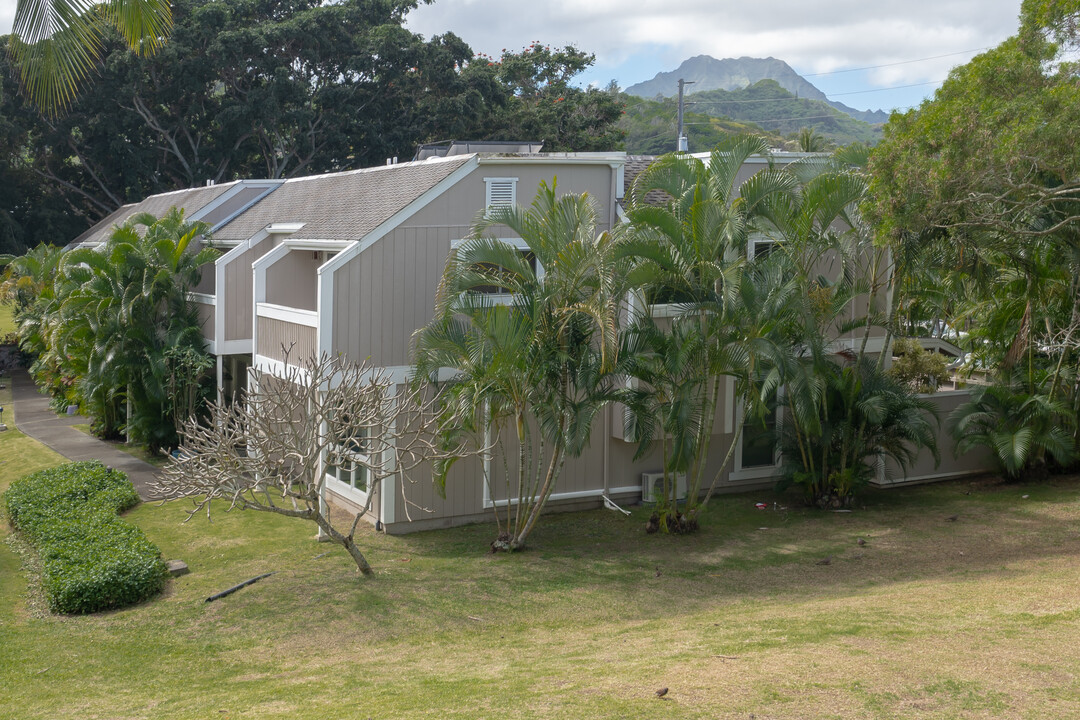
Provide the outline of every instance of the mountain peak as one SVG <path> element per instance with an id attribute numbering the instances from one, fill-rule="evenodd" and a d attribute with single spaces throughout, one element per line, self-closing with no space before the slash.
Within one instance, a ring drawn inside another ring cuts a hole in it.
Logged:
<path id="1" fill-rule="evenodd" d="M 651 80 L 636 84 L 626 88 L 625 93 L 646 98 L 677 96 L 679 78 L 694 83 L 687 91 L 691 93 L 718 89 L 729 91 L 745 88 L 765 79 L 775 80 L 780 86 L 797 97 L 824 101 L 839 110 L 857 119 L 872 123 L 881 123 L 887 120 L 887 114 L 880 111 L 859 111 L 837 102 L 829 101 L 824 93 L 793 70 L 786 62 L 772 57 L 762 58 L 748 57 L 717 59 L 707 55 L 699 55 L 686 60 L 675 70 L 668 72 L 660 72 Z"/>

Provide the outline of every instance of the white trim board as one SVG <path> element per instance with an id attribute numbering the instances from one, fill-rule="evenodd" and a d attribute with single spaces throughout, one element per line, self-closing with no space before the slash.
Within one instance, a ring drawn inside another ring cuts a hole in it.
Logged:
<path id="1" fill-rule="evenodd" d="M 318 328 L 318 316 L 317 312 L 258 301 L 255 305 L 256 316 L 268 318 L 314 328 Z"/>
<path id="2" fill-rule="evenodd" d="M 194 292 L 189 292 L 188 297 L 191 301 L 206 305 L 215 306 L 217 305 L 217 297 L 213 294 Z"/>
<path id="3" fill-rule="evenodd" d="M 252 368 L 262 373 L 274 376 L 279 379 L 292 382 L 298 379 L 307 384 L 310 380 L 310 373 L 303 368 L 292 364 L 287 365 L 280 361 L 255 353 L 253 357 Z"/>
<path id="4" fill-rule="evenodd" d="M 549 501 L 567 500 L 598 497 L 605 495 L 619 495 L 636 493 L 640 495 L 641 487 L 640 482 L 638 485 L 606 489 L 600 488 L 593 490 L 578 491 L 559 493 L 554 493 L 549 496 Z M 485 481 L 484 486 L 484 496 L 483 505 L 484 509 L 490 509 L 496 506 L 504 507 L 510 504 L 517 505 L 520 501 L 519 497 L 506 500 L 497 500 L 493 501 L 490 497 L 490 489 Z"/>
<path id="5" fill-rule="evenodd" d="M 332 342 L 334 303 L 334 272 L 395 229 L 450 188 L 472 173 L 478 166 L 478 158 L 473 156 L 414 200 L 360 239 L 351 243 L 345 248 L 318 268 L 318 293 L 317 307 L 319 315 L 319 324 L 317 330 L 317 349 L 319 353 L 333 354 Z"/>

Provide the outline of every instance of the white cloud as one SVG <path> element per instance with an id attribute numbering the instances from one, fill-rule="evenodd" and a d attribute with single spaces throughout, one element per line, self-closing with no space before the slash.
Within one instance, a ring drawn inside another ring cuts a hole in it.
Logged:
<path id="1" fill-rule="evenodd" d="M 16 5 L 16 0 L 0 0 L 0 35 L 5 35 L 11 33 Z"/>
<path id="2" fill-rule="evenodd" d="M 1016 31 L 1020 0 L 909 0 L 905 2 L 762 0 L 747 2 L 718 2 L 714 0 L 590 0 L 554 0 L 547 2 L 516 0 L 437 0 L 431 5 L 423 5 L 409 15 L 408 27 L 427 36 L 453 30 L 478 51 L 496 54 L 503 48 L 518 49 L 537 39 L 552 45 L 572 44 L 596 54 L 598 68 L 616 68 L 644 50 L 667 62 L 638 77 L 617 77 L 624 85 L 651 78 L 655 72 L 673 69 L 681 59 L 704 53 L 716 57 L 777 57 L 803 72 L 827 72 L 839 69 L 880 65 L 995 45 Z M 900 84 L 942 79 L 950 66 L 969 58 L 956 57 L 895 66 L 872 75 L 874 82 Z"/>

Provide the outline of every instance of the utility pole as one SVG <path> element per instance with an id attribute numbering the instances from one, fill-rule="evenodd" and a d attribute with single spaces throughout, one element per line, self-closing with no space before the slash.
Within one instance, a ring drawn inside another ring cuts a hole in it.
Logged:
<path id="1" fill-rule="evenodd" d="M 681 78 L 678 81 L 678 127 L 677 150 L 683 152 L 688 151 L 688 142 L 684 132 L 683 114 L 684 114 L 684 85 L 694 84 L 694 81 L 686 81 Z"/>

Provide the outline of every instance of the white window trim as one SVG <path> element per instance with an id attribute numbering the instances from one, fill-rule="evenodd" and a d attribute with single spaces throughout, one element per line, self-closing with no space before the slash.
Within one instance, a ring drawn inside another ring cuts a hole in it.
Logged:
<path id="1" fill-rule="evenodd" d="M 512 293 L 483 293 L 484 297 L 490 299 L 493 304 L 497 304 L 508 305 L 512 304 L 514 296 Z M 525 241 L 520 238 L 493 238 L 496 240 L 514 246 L 517 250 L 531 252 L 531 249 Z M 536 274 L 538 279 L 542 279 L 546 275 L 543 266 L 537 258 L 536 263 Z M 455 250 L 461 245 L 467 241 L 467 239 L 455 239 L 451 241 L 451 251 Z"/>
<path id="2" fill-rule="evenodd" d="M 758 245 L 778 245 L 779 241 L 767 235 L 759 233 L 751 233 L 748 238 L 747 243 L 747 259 L 753 261 L 756 257 L 756 249 Z"/>
<path id="3" fill-rule="evenodd" d="M 354 474 L 359 471 L 364 473 L 367 478 L 365 485 L 369 490 L 360 490 L 351 484 L 338 479 L 337 474 L 341 473 L 341 465 L 334 466 L 336 473 L 325 472 L 325 477 L 334 483 L 335 492 L 344 494 L 343 490 L 349 491 L 355 499 L 362 499 L 366 503 L 371 487 L 371 474 L 368 467 L 369 459 L 366 454 L 344 452 L 353 466 L 349 474 Z"/>
<path id="4" fill-rule="evenodd" d="M 337 479 L 336 475 L 326 472 L 324 476 L 327 485 L 333 492 L 349 499 L 363 507 L 367 507 L 369 493 L 367 492 L 358 490 L 350 484 L 341 481 Z"/>
<path id="5" fill-rule="evenodd" d="M 489 212 L 492 207 L 514 207 L 516 204 L 516 189 L 519 178 L 515 177 L 483 177 L 485 185 L 485 213 Z M 509 202 L 493 203 L 493 187 L 497 185 L 504 185 L 509 183 L 510 189 L 510 198 Z"/>

